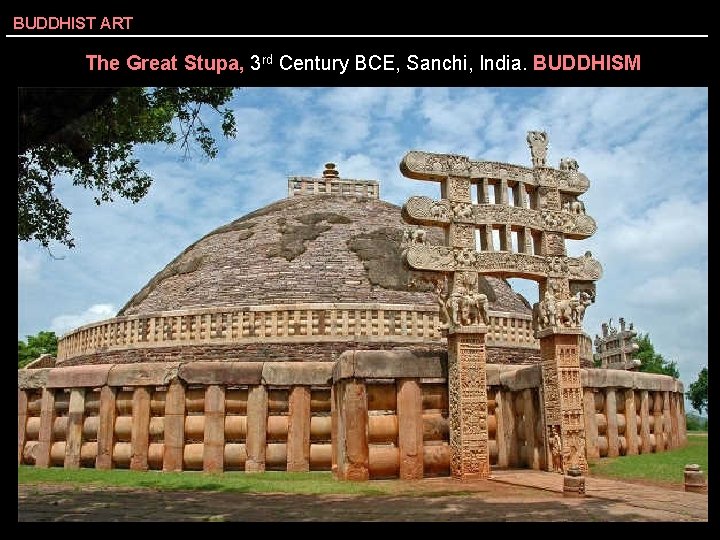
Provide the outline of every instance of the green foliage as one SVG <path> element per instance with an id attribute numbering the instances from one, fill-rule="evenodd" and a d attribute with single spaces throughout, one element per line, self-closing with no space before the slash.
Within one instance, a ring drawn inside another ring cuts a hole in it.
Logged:
<path id="1" fill-rule="evenodd" d="M 666 361 L 661 354 L 656 353 L 654 347 L 649 338 L 649 333 L 639 335 L 636 342 L 639 348 L 635 356 L 636 359 L 640 360 L 641 364 L 639 368 L 640 371 L 668 375 L 679 379 L 680 375 L 675 361 Z"/>
<path id="2" fill-rule="evenodd" d="M 51 483 L 64 483 L 78 485 L 116 486 L 138 488 L 148 488 L 160 490 L 193 490 L 250 493 L 342 494 L 354 494 L 371 495 L 384 494 L 388 489 L 375 484 L 356 482 L 337 482 L 330 472 L 318 472 L 296 473 L 275 471 L 260 473 L 249 473 L 232 471 L 216 474 L 208 474 L 198 471 L 169 472 L 153 471 L 111 470 L 82 469 L 70 470 L 59 468 L 41 469 L 29 466 L 18 466 L 18 484 Z"/>
<path id="3" fill-rule="evenodd" d="M 36 336 L 26 335 L 27 343 L 23 340 L 18 341 L 18 368 L 21 368 L 37 358 L 42 354 L 50 354 L 56 357 L 58 342 L 57 337 L 54 332 L 41 331 Z"/>
<path id="4" fill-rule="evenodd" d="M 692 406 L 702 414 L 703 410 L 707 411 L 708 405 L 708 368 L 704 367 L 700 372 L 696 381 L 690 384 L 689 389 L 686 394 L 687 398 L 691 401 Z"/>
<path id="5" fill-rule="evenodd" d="M 139 160 L 134 158 L 133 151 L 137 144 L 178 143 L 188 157 L 192 144 L 199 146 L 202 154 L 210 158 L 216 157 L 218 151 L 213 135 L 200 114 L 205 105 L 221 115 L 221 130 L 226 137 L 233 137 L 236 131 L 233 111 L 221 107 L 231 99 L 234 88 L 206 87 L 152 88 L 20 88 L 19 93 L 18 207 L 18 240 L 35 240 L 46 248 L 52 240 L 70 247 L 75 245 L 69 229 L 70 212 L 54 194 L 54 181 L 60 175 L 69 175 L 74 185 L 94 190 L 95 203 L 110 202 L 117 196 L 138 202 L 148 191 L 153 179 L 139 167 Z"/>
<path id="6" fill-rule="evenodd" d="M 688 431 L 708 431 L 708 420 L 693 414 L 686 414 L 686 427 Z"/>
<path id="7" fill-rule="evenodd" d="M 694 463 L 699 464 L 703 471 L 708 475 L 708 438 L 706 434 L 688 434 L 688 441 L 685 446 L 664 452 L 624 456 L 617 458 L 600 458 L 589 463 L 593 476 L 602 476 L 623 479 L 637 479 L 679 484 L 684 483 L 684 465 Z"/>

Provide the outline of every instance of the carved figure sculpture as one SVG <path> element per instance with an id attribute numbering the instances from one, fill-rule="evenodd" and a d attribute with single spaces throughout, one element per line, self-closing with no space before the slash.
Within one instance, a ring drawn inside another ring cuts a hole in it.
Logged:
<path id="1" fill-rule="evenodd" d="M 472 304 L 476 314 L 475 319 L 477 324 L 481 323 L 487 325 L 489 324 L 489 302 L 486 294 L 480 293 L 472 293 L 471 298 Z"/>
<path id="2" fill-rule="evenodd" d="M 532 163 L 534 167 L 539 167 L 546 166 L 547 158 L 548 137 L 545 131 L 529 131 L 527 137 L 527 141 L 530 146 Z"/>
<path id="3" fill-rule="evenodd" d="M 456 219 L 461 219 L 467 220 L 473 218 L 473 212 L 472 205 L 465 203 L 460 203 L 453 206 L 453 213 Z"/>
<path id="4" fill-rule="evenodd" d="M 561 158 L 559 166 L 559 170 L 570 171 L 577 171 L 579 168 L 578 162 L 573 158 Z"/>
<path id="5" fill-rule="evenodd" d="M 559 431 L 559 426 L 555 425 L 550 427 L 549 442 L 549 446 L 552 459 L 552 470 L 561 474 L 563 473 L 562 452 L 562 440 Z"/>
<path id="6" fill-rule="evenodd" d="M 433 218 L 443 219 L 447 219 L 448 213 L 446 206 L 438 203 L 434 203 L 430 209 L 430 213 Z"/>

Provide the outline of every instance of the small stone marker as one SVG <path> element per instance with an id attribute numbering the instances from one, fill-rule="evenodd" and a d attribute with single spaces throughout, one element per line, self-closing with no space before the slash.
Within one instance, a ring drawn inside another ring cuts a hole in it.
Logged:
<path id="1" fill-rule="evenodd" d="M 585 479 L 580 468 L 576 466 L 573 466 L 568 469 L 567 473 L 563 478 L 563 497 L 573 497 L 577 498 L 585 496 Z"/>
<path id="2" fill-rule="evenodd" d="M 685 491 L 699 493 L 707 493 L 707 486 L 703 472 L 698 464 L 687 464 L 684 469 L 684 487 Z"/>

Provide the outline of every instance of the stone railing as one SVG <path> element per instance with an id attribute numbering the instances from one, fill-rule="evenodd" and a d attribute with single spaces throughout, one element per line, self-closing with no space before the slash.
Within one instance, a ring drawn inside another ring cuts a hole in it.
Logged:
<path id="1" fill-rule="evenodd" d="M 264 470 L 335 470 L 349 479 L 407 477 L 450 475 L 447 367 L 443 358 L 417 355 L 409 351 L 352 351 L 342 354 L 337 362 L 181 362 L 96 365 L 18 370 L 18 463 L 46 467 L 50 466 L 179 470 L 244 470 L 252 473 Z M 683 388 L 680 382 L 664 375 L 595 369 L 582 369 L 587 458 L 661 452 L 686 444 Z M 547 461 L 539 396 L 540 366 L 487 365 L 488 426 L 490 463 L 494 467 L 546 468 Z"/>
<path id="2" fill-rule="evenodd" d="M 350 341 L 355 342 L 384 342 L 416 344 L 441 340 L 438 309 L 434 307 L 399 304 L 366 303 L 360 304 L 307 304 L 268 305 L 233 309 L 225 308 L 185 310 L 114 318 L 83 326 L 65 335 L 59 340 L 57 359 L 59 363 L 78 356 L 117 350 L 159 347 L 174 347 L 192 345 L 218 345 L 252 343 L 298 343 Z M 491 311 L 487 339 L 488 346 L 539 349 L 538 341 L 533 337 L 530 316 Z"/>
<path id="3" fill-rule="evenodd" d="M 337 430 L 333 434 L 338 477 L 351 480 L 397 477 L 407 479 L 450 474 L 447 368 L 439 358 L 419 358 L 408 352 L 382 351 L 349 351 L 340 356 L 333 373 L 333 410 L 337 411 Z M 682 383 L 670 377 L 656 374 L 581 368 L 587 458 L 664 452 L 684 445 L 686 441 L 685 415 Z M 512 366 L 487 364 L 488 447 L 490 463 L 492 467 L 546 469 L 548 462 L 545 446 L 539 391 L 541 381 L 540 366 Z"/>
<path id="4" fill-rule="evenodd" d="M 379 199 L 379 183 L 374 180 L 363 180 L 332 178 L 290 177 L 288 180 L 288 197 L 292 197 L 296 195 L 330 194 L 348 196 L 363 196 Z"/>

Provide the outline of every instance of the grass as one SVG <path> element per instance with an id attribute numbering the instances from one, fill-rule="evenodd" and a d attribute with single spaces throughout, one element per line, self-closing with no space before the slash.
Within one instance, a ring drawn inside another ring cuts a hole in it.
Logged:
<path id="1" fill-rule="evenodd" d="M 18 467 L 18 484 L 48 484 L 59 483 L 80 486 L 109 486 L 133 488 L 149 488 L 161 490 L 195 490 L 249 493 L 345 494 L 362 495 L 383 494 L 389 491 L 372 484 L 352 482 L 340 482 L 334 479 L 331 472 L 288 473 L 271 471 L 263 473 L 227 472 L 215 474 L 209 474 L 198 471 L 175 472 L 116 470 L 102 471 L 90 469 L 66 470 L 62 468 L 39 469 L 24 465 Z"/>
<path id="2" fill-rule="evenodd" d="M 335 480 L 330 472 L 291 473 L 276 471 L 261 473 L 230 472 L 209 474 L 198 471 L 171 472 L 149 471 L 145 472 L 117 469 L 106 471 L 91 469 L 66 470 L 60 467 L 40 469 L 24 465 L 18 467 L 18 484 L 64 484 L 75 486 L 146 488 L 161 490 L 195 490 L 246 493 L 346 494 L 351 495 L 373 495 L 392 494 L 440 496 L 451 492 L 430 493 L 416 485 L 394 481 L 346 482 Z M 666 452 L 609 458 L 601 458 L 590 463 L 591 475 L 601 477 L 608 477 L 625 480 L 637 480 L 665 484 L 682 484 L 684 480 L 683 469 L 686 464 L 698 463 L 707 476 L 708 468 L 708 434 L 688 433 L 688 444 L 682 448 Z M 456 496 L 467 492 L 451 491 Z"/>
<path id="3" fill-rule="evenodd" d="M 708 468 L 708 434 L 688 433 L 688 443 L 684 447 L 665 452 L 627 456 L 616 458 L 601 458 L 590 463 L 590 468 L 592 475 L 627 480 L 640 480 L 671 484 L 683 484 L 684 480 L 683 470 L 686 464 L 699 464 L 707 478 Z"/>

